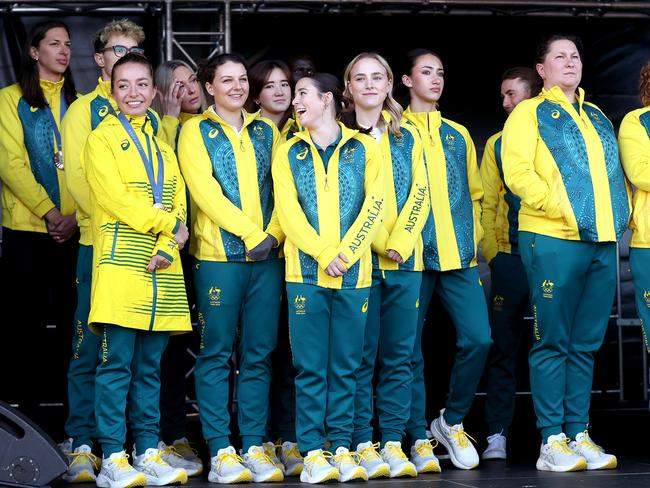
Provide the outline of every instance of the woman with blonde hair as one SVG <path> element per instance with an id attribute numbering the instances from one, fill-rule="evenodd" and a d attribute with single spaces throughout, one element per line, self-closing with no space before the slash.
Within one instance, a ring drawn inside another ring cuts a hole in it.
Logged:
<path id="1" fill-rule="evenodd" d="M 384 58 L 375 53 L 361 53 L 348 64 L 344 74 L 346 109 L 341 120 L 352 128 L 368 133 L 373 136 L 383 157 L 386 176 L 385 213 L 382 225 L 372 245 L 373 269 L 362 361 L 356 375 L 354 427 L 352 443 L 360 457 L 360 464 L 366 469 L 369 478 L 409 476 L 417 476 L 416 466 L 407 459 L 401 447 L 410 406 L 411 361 L 417 328 L 419 292 L 423 267 L 421 231 L 427 219 L 429 206 L 427 177 L 421 141 L 416 128 L 402 119 L 402 108 L 392 97 L 394 77 L 390 67 Z M 372 442 L 373 391 L 372 384 L 376 358 L 379 362 L 378 383 L 376 393 L 379 428 L 381 435 L 381 455 L 376 451 L 379 445 Z"/>

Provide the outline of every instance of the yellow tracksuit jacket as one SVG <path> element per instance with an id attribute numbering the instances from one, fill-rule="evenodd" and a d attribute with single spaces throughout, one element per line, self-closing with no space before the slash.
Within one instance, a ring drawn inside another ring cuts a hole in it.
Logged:
<path id="1" fill-rule="evenodd" d="M 100 76 L 96 88 L 91 92 L 78 98 L 69 108 L 64 117 L 62 125 L 62 138 L 65 167 L 65 172 L 66 185 L 76 204 L 77 210 L 77 219 L 80 229 L 80 244 L 91 245 L 92 239 L 90 221 L 90 191 L 81 162 L 83 149 L 89 135 L 109 113 L 117 110 L 117 105 L 110 93 L 111 81 L 104 81 Z M 152 128 L 157 135 L 160 124 L 160 120 L 153 110 L 150 111 Z M 173 143 L 174 139 L 169 140 L 166 136 L 165 139 L 169 144 Z M 165 124 L 162 124 L 164 130 Z"/>
<path id="2" fill-rule="evenodd" d="M 45 109 L 31 108 L 22 96 L 22 91 L 17 83 L 0 90 L 0 178 L 2 182 L 2 225 L 13 230 L 47 233 L 47 229 L 43 218 L 46 213 L 56 207 L 65 215 L 71 215 L 75 210 L 74 202 L 67 189 L 65 182 L 65 174 L 67 170 L 67 163 L 64 156 L 64 170 L 55 167 L 54 158 L 56 145 L 51 120 Z M 63 79 L 57 83 L 44 80 L 40 81 L 46 100 L 50 106 L 55 120 L 59 127 Z"/>
<path id="3" fill-rule="evenodd" d="M 558 86 L 543 91 L 537 97 L 520 102 L 510 115 L 504 127 L 501 153 L 506 184 L 522 200 L 519 215 L 519 230 L 532 232 L 562 239 L 596 242 L 618 241 L 627 227 L 631 209 L 630 190 L 620 163 L 616 138 L 611 121 L 594 105 L 584 101 L 584 91 L 579 88 L 577 99 L 579 113 Z"/>
<path id="4" fill-rule="evenodd" d="M 349 289 L 370 287 L 372 279 L 372 260 L 370 246 L 381 225 L 384 212 L 384 163 L 375 139 L 339 124 L 342 131 L 340 140 L 330 159 L 326 170 L 317 148 L 306 130 L 297 133 L 279 148 L 273 160 L 273 177 L 277 210 L 281 225 L 287 237 L 284 249 L 286 264 L 285 278 L 287 282 L 303 283 L 337 289 Z M 347 272 L 341 277 L 330 277 L 323 271 L 341 252 L 349 259 Z"/>
<path id="5" fill-rule="evenodd" d="M 482 208 L 482 225 L 484 232 L 482 243 L 483 254 L 488 263 L 495 257 L 498 252 L 519 255 L 518 242 L 518 215 L 520 207 L 520 198 L 511 191 L 504 182 L 503 167 L 501 157 L 502 131 L 490 137 L 486 144 L 480 167 L 480 171 L 484 192 Z"/>
<path id="6" fill-rule="evenodd" d="M 135 329 L 176 332 L 191 330 L 190 319 L 178 246 L 173 237 L 186 215 L 185 187 L 173 149 L 161 139 L 156 139 L 164 161 L 163 203 L 169 211 L 153 207 L 152 189 L 139 152 L 115 115 L 109 115 L 88 137 L 82 159 L 91 192 L 90 200 L 94 255 L 91 299 L 90 324 L 107 323 Z M 129 118 L 143 148 L 152 147 L 154 175 L 158 176 L 158 159 L 153 140 L 152 115 Z M 148 273 L 145 268 L 156 253 L 171 261 L 171 266 Z"/>
<path id="7" fill-rule="evenodd" d="M 383 221 L 372 244 L 374 268 L 384 270 L 397 270 L 420 271 L 424 270 L 423 255 L 423 245 L 421 233 L 429 215 L 430 205 L 426 168 L 422 144 L 418 131 L 404 120 L 400 126 L 401 136 L 397 136 L 387 131 L 383 132 L 379 145 L 381 155 L 384 162 L 384 172 L 386 180 L 384 214 Z M 387 257 L 388 249 L 396 250 L 405 261 L 401 265 Z M 381 112 L 387 126 L 390 122 L 390 115 L 386 112 Z"/>
<path id="8" fill-rule="evenodd" d="M 197 208 L 193 220 L 192 253 L 197 259 L 211 261 L 247 262 L 246 251 L 256 247 L 270 234 L 281 244 L 285 239 L 274 209 L 271 170 L 271 161 L 273 150 L 280 141 L 280 135 L 274 123 L 256 114 L 246 113 L 243 127 L 240 135 L 217 115 L 211 106 L 202 114 L 191 119 L 182 126 L 178 149 L 181 170 Z M 280 245 L 269 254 L 269 258 L 278 258 L 280 250 Z"/>
<path id="9" fill-rule="evenodd" d="M 621 160 L 626 176 L 635 188 L 634 193 L 632 219 L 629 227 L 633 230 L 630 246 L 640 248 L 650 248 L 650 110 L 650 106 L 629 112 L 624 118 L 619 128 L 619 145 Z"/>
<path id="10" fill-rule="evenodd" d="M 422 234 L 424 246 L 423 258 L 425 270 L 444 271 L 466 268 L 476 266 L 477 247 L 483 235 L 481 224 L 481 202 L 483 191 L 474 144 L 466 128 L 450 120 L 442 118 L 439 111 L 413 113 L 409 106 L 404 113 L 405 119 L 416 127 L 421 135 L 427 168 L 431 205 L 430 214 Z"/>

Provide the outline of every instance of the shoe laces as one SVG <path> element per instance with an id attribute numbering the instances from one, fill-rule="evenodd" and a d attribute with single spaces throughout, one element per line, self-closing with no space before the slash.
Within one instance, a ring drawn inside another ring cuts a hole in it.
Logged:
<path id="1" fill-rule="evenodd" d="M 292 449 L 284 450 L 283 449 L 283 454 L 285 458 L 294 458 L 299 460 L 303 460 L 303 457 L 302 457 L 298 448 L 296 444 L 290 448 Z"/>
<path id="2" fill-rule="evenodd" d="M 334 455 L 332 459 L 336 463 L 341 465 L 346 464 L 359 465 L 361 458 L 357 452 L 351 451 L 346 452 Z"/>
<path id="3" fill-rule="evenodd" d="M 184 458 L 194 457 L 198 457 L 198 452 L 196 449 L 192 448 L 190 443 L 186 440 L 179 442 L 175 443 L 171 446 L 167 447 L 174 449 L 175 452 Z"/>
<path id="4" fill-rule="evenodd" d="M 377 450 L 380 446 L 380 442 L 377 442 L 361 449 L 357 454 L 360 460 L 372 460 L 381 459 L 381 457 Z"/>
<path id="5" fill-rule="evenodd" d="M 217 459 L 217 463 L 220 463 L 226 466 L 235 466 L 239 465 L 243 463 L 243 459 L 238 455 L 234 453 L 225 453 L 220 455 Z"/>
<path id="6" fill-rule="evenodd" d="M 275 466 L 275 464 L 269 455 L 263 450 L 259 450 L 248 455 L 249 459 L 258 462 L 262 464 L 267 464 L 273 466 Z"/>
<path id="7" fill-rule="evenodd" d="M 580 446 L 594 451 L 600 454 L 601 453 L 603 452 L 603 449 L 592 441 L 587 431 L 584 431 L 584 436 L 582 440 L 577 444 Z"/>
<path id="8" fill-rule="evenodd" d="M 283 446 L 280 444 L 278 445 L 277 443 L 267 442 L 262 445 L 264 451 L 271 460 L 277 459 L 277 448 L 281 448 Z"/>
<path id="9" fill-rule="evenodd" d="M 164 466 L 169 465 L 161 458 L 161 454 L 159 450 L 157 453 L 150 456 L 144 459 L 144 462 L 151 464 L 163 465 Z"/>
<path id="10" fill-rule="evenodd" d="M 99 461 L 98 457 L 91 453 L 81 452 L 78 453 L 72 452 L 67 455 L 72 459 L 70 466 L 71 467 L 76 464 L 83 463 L 85 460 L 91 463 L 94 469 L 99 469 Z"/>
<path id="11" fill-rule="evenodd" d="M 433 450 L 438 444 L 437 439 L 433 445 L 430 440 L 427 439 L 415 447 L 415 451 L 418 456 L 423 457 L 433 456 Z"/>
<path id="12" fill-rule="evenodd" d="M 475 439 L 465 432 L 464 428 L 454 426 L 450 428 L 450 435 L 457 445 L 461 448 L 466 448 L 470 446 L 469 438 L 470 439 L 475 443 L 477 443 Z"/>
<path id="13" fill-rule="evenodd" d="M 554 450 L 559 452 L 563 454 L 575 454 L 573 450 L 572 451 L 568 445 L 571 439 L 567 438 L 562 439 L 564 440 L 554 440 L 551 445 L 550 447 Z"/>
<path id="14" fill-rule="evenodd" d="M 159 454 L 162 455 L 170 455 L 170 456 L 179 458 L 184 459 L 182 455 L 176 447 L 172 445 L 169 445 L 164 448 L 159 450 Z"/>
<path id="15" fill-rule="evenodd" d="M 396 445 L 391 445 L 384 446 L 384 450 L 389 454 L 398 459 L 403 460 L 408 460 L 408 459 L 402 449 Z M 431 448 L 431 452 L 432 454 L 432 450 Z"/>
<path id="16" fill-rule="evenodd" d="M 304 462 L 318 466 L 329 465 L 327 459 L 332 459 L 336 460 L 334 455 L 328 451 L 320 451 L 322 452 L 306 457 Z"/>
<path id="17" fill-rule="evenodd" d="M 116 459 L 112 459 L 112 463 L 117 469 L 118 470 L 123 471 L 127 471 L 133 469 L 131 465 L 130 465 L 128 461 L 129 455 L 126 453 L 122 453 L 122 455 Z"/>

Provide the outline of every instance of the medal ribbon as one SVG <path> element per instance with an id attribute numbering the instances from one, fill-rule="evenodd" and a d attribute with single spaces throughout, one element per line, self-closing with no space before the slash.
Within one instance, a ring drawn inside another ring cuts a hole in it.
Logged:
<path id="1" fill-rule="evenodd" d="M 45 106 L 45 110 L 49 117 L 51 122 L 56 146 L 56 155 L 60 158 L 62 158 L 62 147 L 61 134 L 59 128 L 57 124 L 50 106 L 47 103 Z M 67 110 L 67 103 L 65 99 L 63 88 L 60 93 L 60 112 L 59 121 L 61 121 Z"/>
<path id="2" fill-rule="evenodd" d="M 151 146 L 149 139 L 145 134 L 148 152 L 146 155 L 143 147 L 138 138 L 132 126 L 121 111 L 116 116 L 137 148 L 144 166 L 152 189 L 154 204 L 162 204 L 164 176 L 164 168 L 162 155 L 155 138 L 153 139 L 156 151 L 158 162 L 158 176 L 157 181 L 154 176 L 153 169 L 153 160 Z"/>

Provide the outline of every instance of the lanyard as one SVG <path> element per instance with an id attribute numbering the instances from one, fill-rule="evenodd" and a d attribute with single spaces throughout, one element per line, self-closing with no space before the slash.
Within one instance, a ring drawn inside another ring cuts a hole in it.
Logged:
<path id="1" fill-rule="evenodd" d="M 56 151 L 54 155 L 54 160 L 55 166 L 59 169 L 63 169 L 64 165 L 63 160 L 62 147 L 61 134 L 50 106 L 46 103 L 45 110 L 49 117 L 51 122 L 55 140 L 56 147 Z M 60 91 L 60 115 L 59 120 L 61 121 L 67 110 L 67 104 L 63 90 Z"/>
<path id="2" fill-rule="evenodd" d="M 145 152 L 132 126 L 121 111 L 117 117 L 135 145 L 139 153 L 145 168 L 152 190 L 154 202 L 154 207 L 164 209 L 162 201 L 164 177 L 164 170 L 163 159 L 159 148 L 155 138 L 153 138 L 158 160 L 158 178 L 156 182 L 153 172 L 153 160 L 150 141 L 148 137 L 146 137 L 147 142 L 148 156 Z"/>

